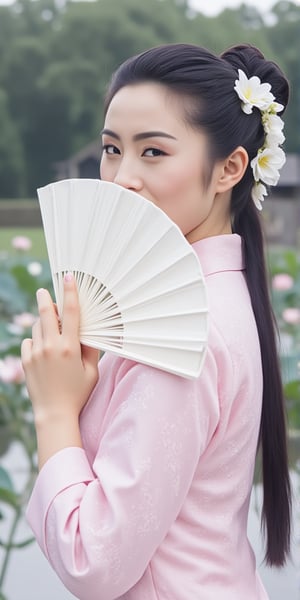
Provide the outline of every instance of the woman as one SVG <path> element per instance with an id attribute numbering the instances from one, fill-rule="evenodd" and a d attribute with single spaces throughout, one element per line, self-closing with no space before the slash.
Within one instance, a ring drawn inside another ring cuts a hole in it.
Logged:
<path id="1" fill-rule="evenodd" d="M 75 285 L 71 275 L 66 276 L 62 332 L 48 291 L 38 290 L 39 321 L 33 327 L 32 340 L 23 341 L 22 356 L 35 417 L 40 472 L 26 514 L 42 549 L 67 588 L 81 600 L 216 600 L 260 600 L 268 598 L 256 570 L 254 555 L 247 537 L 247 518 L 258 443 L 262 446 L 264 494 L 263 523 L 266 535 L 266 560 L 269 565 L 283 566 L 289 551 L 290 531 L 290 487 L 287 462 L 284 408 L 273 321 L 266 280 L 262 234 L 258 213 L 269 184 L 276 184 L 284 158 L 281 114 L 288 101 L 288 83 L 279 68 L 251 46 L 236 46 L 219 57 L 202 48 L 189 45 L 171 45 L 154 48 L 126 61 L 114 74 L 106 98 L 100 177 L 131 189 L 158 205 L 176 222 L 198 255 L 206 278 L 210 309 L 210 329 L 207 355 L 201 376 L 194 382 L 108 354 L 100 361 L 98 379 L 97 353 L 78 342 L 79 311 Z"/>

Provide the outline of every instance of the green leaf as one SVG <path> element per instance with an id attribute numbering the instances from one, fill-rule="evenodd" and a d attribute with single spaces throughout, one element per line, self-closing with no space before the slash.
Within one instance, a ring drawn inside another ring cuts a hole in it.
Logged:
<path id="1" fill-rule="evenodd" d="M 9 491 L 14 492 L 14 488 L 13 483 L 9 474 L 7 470 L 0 466 L 0 491 L 1 489 L 1 488 Z"/>
<path id="2" fill-rule="evenodd" d="M 2 502 L 9 505 L 14 508 L 17 509 L 19 508 L 19 497 L 16 493 L 5 488 L 0 487 L 0 502 Z"/>
<path id="3" fill-rule="evenodd" d="M 300 432 L 300 406 L 295 404 L 292 404 L 288 409 L 288 422 L 289 428 L 295 430 L 299 430 Z"/>
<path id="4" fill-rule="evenodd" d="M 284 387 L 284 393 L 287 400 L 297 401 L 299 404 L 299 411 L 300 409 L 300 380 L 295 380 L 287 383 Z"/>
<path id="5" fill-rule="evenodd" d="M 3 422 L 4 418 L 4 417 L 1 410 L 0 415 L 0 456 L 2 456 L 8 451 L 9 447 L 13 440 L 13 433 L 10 427 L 5 423 L 1 422 L 1 419 Z"/>
<path id="6" fill-rule="evenodd" d="M 293 429 L 300 430 L 300 380 L 294 380 L 287 383 L 284 387 L 284 391 L 285 397 L 287 401 L 288 407 L 288 419 L 289 427 Z"/>
<path id="7" fill-rule="evenodd" d="M 24 303 L 24 299 L 17 284 L 16 280 L 11 274 L 0 272 L 0 306 L 2 306 L 5 313 L 10 314 L 24 310 L 25 306 Z"/>
<path id="8" fill-rule="evenodd" d="M 284 252 L 283 257 L 285 261 L 287 268 L 287 269 L 291 276 L 295 277 L 296 279 L 298 272 L 299 274 L 299 263 L 298 258 L 296 252 L 295 252 L 291 250 L 287 250 L 289 251 Z"/>
<path id="9" fill-rule="evenodd" d="M 27 269 L 25 265 L 17 265 L 12 268 L 12 273 L 15 277 L 21 290 L 27 293 L 32 297 L 35 293 L 37 289 L 37 283 L 36 278 L 31 275 L 30 274 Z"/>

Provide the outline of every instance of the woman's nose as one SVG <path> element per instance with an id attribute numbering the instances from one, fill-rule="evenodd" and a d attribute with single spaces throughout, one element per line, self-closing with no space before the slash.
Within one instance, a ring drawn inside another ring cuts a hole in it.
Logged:
<path id="1" fill-rule="evenodd" d="M 132 167 L 128 164 L 124 164 L 122 163 L 119 167 L 114 179 L 114 183 L 115 183 L 125 188 L 138 192 L 143 188 L 143 183 L 141 177 L 134 172 Z"/>

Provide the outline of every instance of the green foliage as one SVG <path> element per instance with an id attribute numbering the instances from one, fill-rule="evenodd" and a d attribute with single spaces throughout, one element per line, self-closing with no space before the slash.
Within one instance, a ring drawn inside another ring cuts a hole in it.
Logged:
<path id="1" fill-rule="evenodd" d="M 279 329 L 279 339 L 285 395 L 287 403 L 289 422 L 290 427 L 299 430 L 300 426 L 300 256 L 298 252 L 291 249 L 282 250 L 278 249 L 270 254 L 270 267 L 272 278 L 272 302 Z"/>
<path id="2" fill-rule="evenodd" d="M 8 472 L 2 465 L 0 469 L 0 520 L 6 519 L 9 524 L 7 537 L 3 538 L 3 530 L 0 537 L 0 543 L 3 559 L 0 568 L 0 597 L 4 600 L 3 586 L 11 553 L 14 549 L 22 548 L 33 541 L 32 537 L 18 540 L 18 525 L 23 516 L 36 472 L 36 443 L 31 404 L 24 383 L 24 374 L 21 366 L 20 349 L 22 339 L 31 334 L 31 326 L 36 317 L 35 313 L 36 309 L 35 292 L 40 287 L 47 287 L 51 290 L 50 275 L 48 262 L 39 263 L 28 255 L 27 251 L 19 249 L 10 253 L 2 252 L 0 256 L 0 413 L 0 456 L 4 456 L 10 449 L 13 444 L 21 445 L 27 464 L 27 471 L 25 475 L 25 482 L 21 490 L 16 485 L 13 474 Z"/>
<path id="3" fill-rule="evenodd" d="M 276 49 L 277 55 L 281 57 L 280 62 L 290 82 L 291 94 L 290 102 L 285 115 L 285 134 L 288 141 L 288 150 L 291 152 L 300 152 L 300 130 L 299 126 L 300 118 L 300 71 L 299 66 L 300 44 L 300 7 L 299 3 L 295 4 L 286 0 L 280 0 L 274 7 L 273 12 L 275 16 L 275 23 L 272 27 L 265 29 L 266 37 L 272 45 Z"/>
<path id="4" fill-rule="evenodd" d="M 289 404 L 289 416 L 290 424 L 291 422 L 296 429 L 300 430 L 300 381 L 299 379 L 287 383 L 285 386 L 285 392 L 286 398 Z"/>
<path id="5" fill-rule="evenodd" d="M 1 133 L 0 140 L 0 189 L 3 196 L 8 195 L 12 195 L 16 196 L 21 195 L 25 188 L 24 161 L 22 143 L 20 138 L 18 129 L 10 113 L 9 106 L 9 101 L 7 93 L 0 87 L 0 129 Z"/>
<path id="6" fill-rule="evenodd" d="M 1 129 L 0 152 L 0 197 L 17 197 L 34 194 L 37 187 L 54 179 L 56 162 L 67 158 L 97 136 L 102 124 L 102 107 L 105 90 L 112 71 L 128 56 L 160 43 L 183 42 L 198 43 L 218 52 L 238 42 L 250 42 L 260 47 L 267 57 L 279 62 L 290 78 L 292 91 L 290 105 L 288 109 L 286 134 L 288 151 L 300 151 L 300 129 L 294 125 L 299 121 L 300 74 L 298 63 L 300 47 L 299 29 L 300 7 L 292 2 L 283 1 L 275 4 L 273 24 L 266 24 L 260 12 L 244 3 L 236 9 L 227 9 L 213 19 L 190 10 L 186 0 L 96 0 L 92 2 L 74 2 L 67 0 L 63 6 L 53 0 L 16 0 L 9 6 L 0 6 L 0 121 Z"/>

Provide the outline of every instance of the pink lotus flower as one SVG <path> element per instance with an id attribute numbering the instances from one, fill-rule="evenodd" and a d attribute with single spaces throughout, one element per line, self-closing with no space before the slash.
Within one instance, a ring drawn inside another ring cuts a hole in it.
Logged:
<path id="1" fill-rule="evenodd" d="M 26 312 L 13 316 L 13 323 L 22 329 L 26 329 L 31 328 L 35 321 L 36 321 L 37 317 L 31 313 Z"/>
<path id="2" fill-rule="evenodd" d="M 295 307 L 289 307 L 291 308 L 287 308 L 283 311 L 282 316 L 286 323 L 293 324 L 299 324 L 300 322 L 300 309 Z"/>
<path id="3" fill-rule="evenodd" d="M 31 241 L 28 237 L 24 236 L 17 236 L 12 239 L 11 243 L 13 247 L 17 250 L 26 251 L 30 250 L 32 246 L 32 242 Z"/>
<path id="4" fill-rule="evenodd" d="M 0 379 L 5 383 L 13 383 L 20 384 L 24 382 L 25 378 L 21 360 L 19 357 L 8 355 L 2 360 L 0 360 Z"/>
<path id="5" fill-rule="evenodd" d="M 290 289 L 292 288 L 294 284 L 294 280 L 289 274 L 285 273 L 279 273 L 274 276 L 272 280 L 272 285 L 273 289 L 281 291 L 285 291 Z"/>

